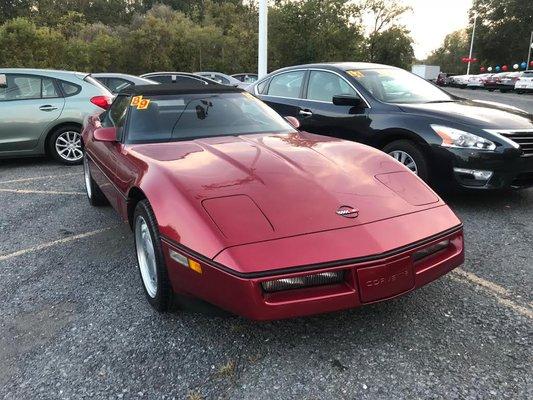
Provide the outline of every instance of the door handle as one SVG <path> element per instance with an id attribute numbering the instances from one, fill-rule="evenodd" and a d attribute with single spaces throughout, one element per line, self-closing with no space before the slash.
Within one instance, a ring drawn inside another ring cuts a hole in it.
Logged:
<path id="1" fill-rule="evenodd" d="M 52 111 L 57 110 L 57 107 L 50 105 L 44 105 L 39 107 L 39 109 L 42 111 Z"/>
<path id="2" fill-rule="evenodd" d="M 299 115 L 307 117 L 310 116 L 314 115 L 313 114 L 310 110 L 306 110 L 300 109 L 299 111 Z"/>

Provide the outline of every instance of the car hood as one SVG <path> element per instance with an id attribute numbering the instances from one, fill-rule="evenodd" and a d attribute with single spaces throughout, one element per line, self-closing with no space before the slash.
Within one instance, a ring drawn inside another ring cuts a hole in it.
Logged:
<path id="1" fill-rule="evenodd" d="M 148 174 L 153 176 L 152 182 L 157 182 L 151 192 L 159 192 L 165 199 L 164 209 L 173 211 L 158 214 L 158 207 L 153 207 L 164 235 L 175 236 L 175 240 L 187 245 L 187 232 L 198 223 L 211 228 L 221 247 L 212 251 L 220 251 L 224 247 L 360 225 L 443 205 L 442 200 L 417 177 L 386 154 L 366 146 L 333 138 L 298 132 L 286 134 L 267 134 L 212 138 L 183 142 L 137 145 L 131 148 L 132 153 L 148 165 Z M 193 213 L 198 220 L 185 220 L 180 213 L 181 202 L 189 203 L 187 215 Z M 336 213 L 340 209 L 355 211 L 349 215 Z M 197 239 L 189 238 L 198 245 L 190 248 L 200 251 Z"/>
<path id="2" fill-rule="evenodd" d="M 400 106 L 403 111 L 440 119 L 447 119 L 467 125 L 474 126 L 484 129 L 533 129 L 533 116 L 524 111 L 514 107 L 492 102 L 475 100 L 460 99 L 453 102 L 425 103 L 417 104 L 401 104 Z"/>

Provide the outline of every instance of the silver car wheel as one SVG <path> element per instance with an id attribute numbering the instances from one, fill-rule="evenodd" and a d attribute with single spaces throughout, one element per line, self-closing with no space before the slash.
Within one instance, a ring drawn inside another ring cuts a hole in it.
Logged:
<path id="1" fill-rule="evenodd" d="M 81 144 L 81 133 L 74 131 L 67 131 L 60 134 L 57 138 L 55 142 L 55 148 L 59 156 L 63 159 L 70 162 L 75 162 L 80 160 L 83 156 Z"/>
<path id="2" fill-rule="evenodd" d="M 88 161 L 87 155 L 86 157 L 85 155 L 83 163 L 84 167 L 84 177 L 87 195 L 90 200 L 92 197 L 92 192 L 91 179 Z"/>
<path id="3" fill-rule="evenodd" d="M 158 285 L 156 261 L 155 252 L 151 235 L 147 224 L 143 216 L 138 216 L 135 225 L 135 239 L 138 262 L 143 283 L 148 295 L 152 298 L 156 297 Z"/>
<path id="4" fill-rule="evenodd" d="M 395 150 L 388 153 L 391 156 L 399 162 L 408 168 L 414 173 L 418 175 L 418 168 L 415 161 L 414 160 L 409 154 L 403 151 L 399 150 Z"/>

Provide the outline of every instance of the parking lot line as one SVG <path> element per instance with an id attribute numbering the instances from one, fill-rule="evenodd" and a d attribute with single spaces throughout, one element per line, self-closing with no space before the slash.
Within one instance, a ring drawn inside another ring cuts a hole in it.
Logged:
<path id="1" fill-rule="evenodd" d="M 42 194 L 63 195 L 85 195 L 85 193 L 84 192 L 80 192 L 58 191 L 47 191 L 37 190 L 15 189 L 10 189 L 0 188 L 0 192 L 16 193 L 25 194 Z"/>
<path id="2" fill-rule="evenodd" d="M 52 175 L 36 177 L 17 179 L 4 181 L 0 181 L 0 184 L 14 183 L 31 181 L 38 180 L 54 178 L 61 178 L 67 176 L 78 175 L 82 176 L 81 175 L 80 171 L 75 173 L 69 173 L 58 175 Z"/>
<path id="3" fill-rule="evenodd" d="M 114 227 L 108 227 L 106 228 L 100 229 L 76 235 L 71 236 L 42 244 L 10 253 L 0 255 L 0 261 L 4 261 L 16 257 L 29 253 L 41 250 L 60 244 L 62 244 L 77 240 L 88 237 L 93 236 L 98 234 L 109 230 Z"/>
<path id="4" fill-rule="evenodd" d="M 527 306 L 521 305 L 510 299 L 509 300 L 510 294 L 506 289 L 494 283 L 479 277 L 471 272 L 464 271 L 464 270 L 457 267 L 450 276 L 451 278 L 459 282 L 470 284 L 474 283 L 476 285 L 482 288 L 486 292 L 492 295 L 501 304 L 513 310 L 519 314 L 527 317 L 533 320 L 533 310 Z"/>

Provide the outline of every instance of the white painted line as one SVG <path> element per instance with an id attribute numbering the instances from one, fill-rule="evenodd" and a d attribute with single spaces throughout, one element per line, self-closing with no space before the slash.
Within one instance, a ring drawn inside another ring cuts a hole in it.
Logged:
<path id="1" fill-rule="evenodd" d="M 44 243 L 39 245 L 24 249 L 14 252 L 0 255 L 0 261 L 3 261 L 29 253 L 42 250 L 60 244 L 62 244 L 77 240 L 96 235 L 109 230 L 113 227 L 109 227 L 71 236 L 61 239 L 56 240 L 51 242 Z"/>
<path id="2" fill-rule="evenodd" d="M 533 310 L 527 306 L 521 305 L 508 298 L 510 293 L 504 288 L 494 283 L 481 278 L 476 275 L 458 268 L 457 267 L 450 276 L 451 278 L 459 282 L 469 284 L 473 283 L 481 287 L 485 291 L 495 297 L 497 302 L 513 310 L 517 313 L 533 320 Z"/>
<path id="3" fill-rule="evenodd" d="M 59 179 L 66 176 L 78 175 L 81 177 L 82 173 L 80 172 L 76 172 L 78 173 L 68 173 L 60 175 L 53 175 L 36 177 L 17 179 L 4 181 L 0 181 L 0 184 L 14 183 L 31 181 L 38 180 L 53 178 L 57 178 Z"/>
<path id="4" fill-rule="evenodd" d="M 58 191 L 51 191 L 37 190 L 15 189 L 10 189 L 0 188 L 0 192 L 14 193 L 23 194 L 41 194 L 62 195 L 85 195 L 85 193 L 84 192 L 80 192 Z"/>

